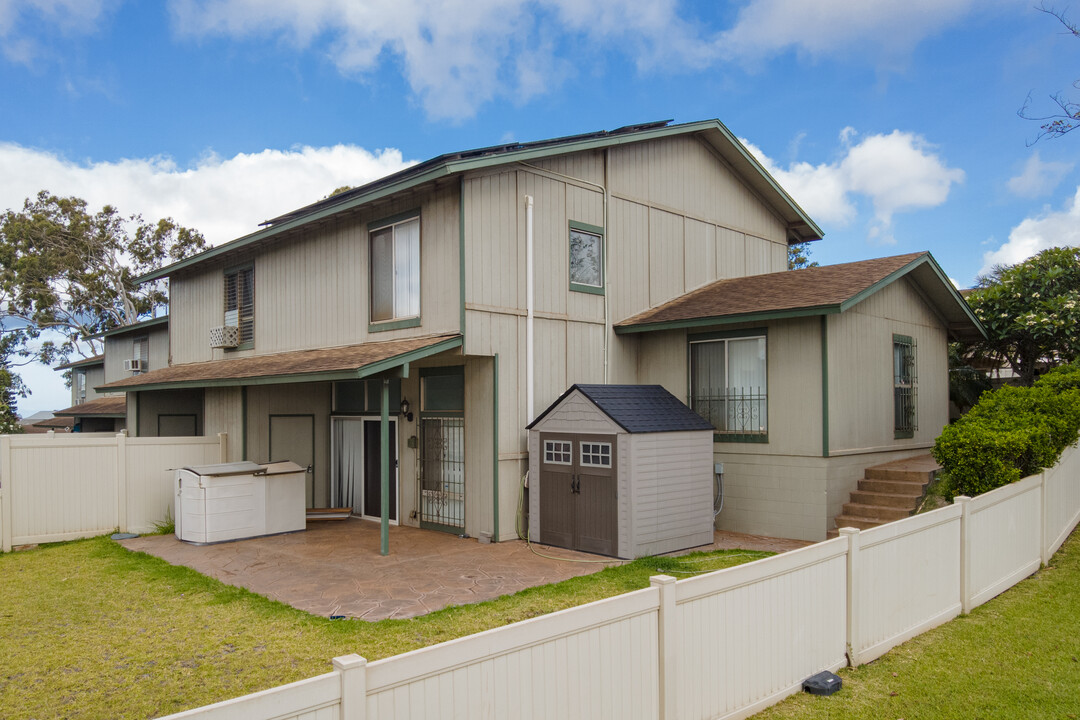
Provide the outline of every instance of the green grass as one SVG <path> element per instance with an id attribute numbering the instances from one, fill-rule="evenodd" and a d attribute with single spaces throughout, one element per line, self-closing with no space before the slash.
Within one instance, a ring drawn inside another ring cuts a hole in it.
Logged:
<path id="1" fill-rule="evenodd" d="M 649 576 L 665 572 L 679 577 L 767 557 L 769 553 L 734 551 L 690 555 L 683 558 L 647 558 L 585 576 L 472 605 L 453 607 L 413 620 L 328 621 L 141 553 L 132 553 L 104 537 L 0 555 L 0 718 L 150 718 L 223 700 L 331 671 L 330 658 L 354 652 L 373 660 L 647 586 Z"/>
<path id="2" fill-rule="evenodd" d="M 970 613 L 899 646 L 877 661 L 855 669 L 842 669 L 843 689 L 830 698 L 799 694 L 755 716 L 755 720 L 845 719 L 948 719 L 1080 718 L 1080 533 L 1074 533 L 1045 569 Z"/>

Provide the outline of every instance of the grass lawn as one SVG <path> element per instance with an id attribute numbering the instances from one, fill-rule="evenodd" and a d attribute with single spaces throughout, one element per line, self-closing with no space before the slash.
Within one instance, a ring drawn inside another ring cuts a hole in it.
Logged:
<path id="1" fill-rule="evenodd" d="M 755 720 L 834 719 L 953 719 L 1076 718 L 1080 717 L 1080 533 L 1074 533 L 1045 569 L 970 613 L 903 644 L 878 660 L 859 668 L 842 670 L 843 690 L 829 698 L 799 694 L 755 716 Z"/>
<path id="2" fill-rule="evenodd" d="M 333 621 L 317 617 L 141 553 L 133 553 L 104 537 L 0 555 L 0 718 L 151 718 L 257 691 L 330 671 L 330 658 L 354 652 L 373 660 L 647 586 L 649 576 L 662 572 L 675 575 L 727 567 L 765 557 L 771 553 L 729 550 L 674 559 L 650 558 L 478 604 L 448 608 L 419 618 L 371 623 L 359 620 Z"/>

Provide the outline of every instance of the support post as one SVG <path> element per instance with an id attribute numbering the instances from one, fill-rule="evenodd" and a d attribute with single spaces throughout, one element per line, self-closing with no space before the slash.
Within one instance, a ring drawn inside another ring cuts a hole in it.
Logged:
<path id="1" fill-rule="evenodd" d="M 969 614 L 973 608 L 972 598 L 973 594 L 971 575 L 971 556 L 972 550 L 970 538 L 971 528 L 971 498 L 967 496 L 959 496 L 954 499 L 954 503 L 961 505 L 960 560 L 960 598 L 963 614 Z"/>
<path id="2" fill-rule="evenodd" d="M 851 667 L 857 667 L 859 663 L 860 632 L 859 617 L 859 602 L 858 583 L 860 539 L 860 529 L 845 527 L 838 530 L 839 536 L 848 538 L 846 585 L 846 643 L 848 660 Z"/>
<path id="3" fill-rule="evenodd" d="M 217 434 L 219 445 L 219 462 L 224 464 L 228 462 L 228 432 L 221 432 Z"/>
<path id="4" fill-rule="evenodd" d="M 1049 537 L 1050 534 L 1048 524 L 1048 511 L 1047 472 L 1049 471 L 1044 469 L 1040 474 L 1040 555 L 1041 563 L 1044 567 L 1048 565 L 1051 555 L 1049 546 L 1053 539 Z"/>
<path id="5" fill-rule="evenodd" d="M 658 642 L 659 714 L 660 720 L 673 720 L 677 717 L 676 658 L 677 653 L 676 618 L 676 578 L 665 575 L 650 576 L 650 585 L 659 589 Z"/>
<path id="6" fill-rule="evenodd" d="M 11 451 L 11 438 L 7 435 L 0 437 L 0 549 L 4 552 L 10 552 L 12 548 L 12 535 L 13 531 L 12 522 L 12 493 L 13 485 Z"/>
<path id="7" fill-rule="evenodd" d="M 116 462 L 117 484 L 116 488 L 117 498 L 117 523 L 118 531 L 122 533 L 128 532 L 128 468 L 126 443 L 127 435 L 119 432 L 116 436 Z"/>
<path id="8" fill-rule="evenodd" d="M 381 490 L 381 505 L 380 554 L 386 557 L 389 553 L 389 499 L 390 495 L 389 476 L 389 404 L 390 378 L 384 378 L 382 388 L 380 434 L 380 468 Z"/>
<path id="9" fill-rule="evenodd" d="M 341 680 L 340 720 L 366 720 L 366 670 L 367 660 L 356 654 L 334 657 L 332 663 Z"/>

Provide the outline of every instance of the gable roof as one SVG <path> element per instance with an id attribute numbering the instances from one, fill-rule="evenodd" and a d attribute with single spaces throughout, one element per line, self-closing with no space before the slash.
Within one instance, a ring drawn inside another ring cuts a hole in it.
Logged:
<path id="1" fill-rule="evenodd" d="M 76 360 L 56 366 L 53 370 L 62 370 L 96 366 L 104 364 L 105 358 L 104 354 Z"/>
<path id="2" fill-rule="evenodd" d="M 647 433 L 683 431 L 714 430 L 713 426 L 679 400 L 661 385 L 626 385 L 574 384 L 531 423 L 526 428 L 531 429 L 536 425 L 574 391 L 579 391 L 607 416 L 629 433 Z"/>
<path id="3" fill-rule="evenodd" d="M 136 391 L 190 387 L 214 387 L 355 379 L 367 377 L 397 366 L 461 346 L 461 335 L 452 334 L 366 343 L 357 345 L 250 356 L 169 366 L 96 387 L 100 391 Z"/>
<path id="4" fill-rule="evenodd" d="M 161 325 L 167 325 L 169 320 L 169 315 L 164 315 L 117 327 L 91 336 L 93 338 L 104 338 L 147 329 Z"/>
<path id="5" fill-rule="evenodd" d="M 909 277 L 927 302 L 941 318 L 954 338 L 972 340 L 984 338 L 986 331 L 928 251 L 877 259 L 736 278 L 717 281 L 615 324 L 615 332 L 621 334 L 842 313 L 871 295 L 903 277 Z"/>
<path id="6" fill-rule="evenodd" d="M 786 223 L 790 241 L 808 241 L 821 239 L 823 232 L 729 130 L 718 119 L 672 125 L 670 120 L 626 126 L 617 129 L 523 143 L 514 143 L 444 154 L 354 189 L 321 200 L 267 221 L 263 229 L 136 278 L 137 283 L 151 281 L 212 259 L 233 254 L 310 223 L 317 222 L 424 184 L 470 171 L 552 156 L 597 149 L 679 135 L 696 135 L 711 146 L 752 189 L 778 212 Z"/>

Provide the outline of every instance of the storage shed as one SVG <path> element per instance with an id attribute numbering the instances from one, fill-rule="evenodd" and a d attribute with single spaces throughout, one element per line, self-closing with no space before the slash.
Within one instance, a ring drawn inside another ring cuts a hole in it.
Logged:
<path id="1" fill-rule="evenodd" d="M 613 385 L 575 384 L 529 425 L 529 537 L 541 543 L 627 559 L 670 552 L 713 542 L 713 427 L 660 385 Z"/>

